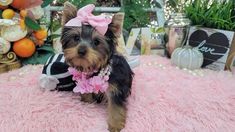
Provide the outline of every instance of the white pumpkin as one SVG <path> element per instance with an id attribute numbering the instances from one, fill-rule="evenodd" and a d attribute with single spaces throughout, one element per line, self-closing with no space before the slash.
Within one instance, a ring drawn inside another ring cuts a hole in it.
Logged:
<path id="1" fill-rule="evenodd" d="M 5 54 L 10 50 L 11 46 L 10 42 L 5 40 L 6 39 L 4 39 L 0 37 L 0 54 Z"/>
<path id="2" fill-rule="evenodd" d="M 0 26 L 11 26 L 16 24 L 16 22 L 10 19 L 0 19 Z"/>
<path id="3" fill-rule="evenodd" d="M 23 38 L 27 35 L 27 30 L 23 30 L 18 24 L 16 25 L 10 26 L 6 26 L 2 27 L 1 32 L 1 36 L 6 40 L 12 42 L 17 41 Z"/>
<path id="4" fill-rule="evenodd" d="M 199 69 L 202 66 L 203 62 L 203 54 L 196 48 L 192 48 L 191 46 L 187 45 L 186 46 L 175 49 L 173 53 L 172 52 L 171 61 L 172 63 L 181 68 L 186 68 L 191 70 L 195 69 Z"/>
<path id="5" fill-rule="evenodd" d="M 12 0 L 0 0 L 0 5 L 5 6 L 6 6 L 12 3 L 14 1 Z"/>

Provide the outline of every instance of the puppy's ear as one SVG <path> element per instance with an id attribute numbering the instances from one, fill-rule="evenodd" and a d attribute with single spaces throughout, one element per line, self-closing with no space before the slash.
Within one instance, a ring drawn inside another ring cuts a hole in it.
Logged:
<path id="1" fill-rule="evenodd" d="M 62 25 L 64 26 L 67 22 L 73 18 L 75 18 L 77 14 L 77 9 L 74 5 L 69 2 L 65 2 L 64 5 L 63 13 L 62 20 Z"/>
<path id="2" fill-rule="evenodd" d="M 122 30 L 124 19 L 124 13 L 120 13 L 122 12 L 118 13 L 117 13 L 113 16 L 112 21 L 112 22 L 109 27 L 115 35 L 116 37 L 120 37 Z"/>

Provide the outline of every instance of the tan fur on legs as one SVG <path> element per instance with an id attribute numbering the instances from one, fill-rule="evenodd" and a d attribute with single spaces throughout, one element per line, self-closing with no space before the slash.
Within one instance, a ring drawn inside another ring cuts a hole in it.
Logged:
<path id="1" fill-rule="evenodd" d="M 121 132 L 119 131 L 125 127 L 126 115 L 126 111 L 125 107 L 121 106 L 117 106 L 117 105 L 112 103 L 108 103 L 108 128 L 110 132 Z"/>
<path id="2" fill-rule="evenodd" d="M 125 127 L 126 117 L 126 110 L 125 106 L 120 106 L 116 104 L 112 101 L 112 96 L 111 98 L 109 93 L 108 95 L 108 128 L 110 132 L 119 132 Z M 115 85 L 110 85 L 108 92 L 118 92 L 117 87 L 113 86 Z"/>

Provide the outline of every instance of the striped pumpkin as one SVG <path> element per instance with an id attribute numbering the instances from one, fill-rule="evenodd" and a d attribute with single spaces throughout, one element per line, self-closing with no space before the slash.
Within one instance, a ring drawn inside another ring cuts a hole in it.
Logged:
<path id="1" fill-rule="evenodd" d="M 181 68 L 186 68 L 191 70 L 196 69 L 198 69 L 202 66 L 203 62 L 203 55 L 200 51 L 199 52 L 197 48 L 192 48 L 191 46 L 187 45 L 186 46 L 175 49 L 173 53 L 172 54 L 171 58 L 171 62 L 175 65 Z"/>

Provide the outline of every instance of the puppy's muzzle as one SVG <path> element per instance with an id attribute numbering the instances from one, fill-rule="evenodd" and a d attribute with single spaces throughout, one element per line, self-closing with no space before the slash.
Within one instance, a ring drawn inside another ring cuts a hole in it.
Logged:
<path id="1" fill-rule="evenodd" d="M 88 50 L 86 45 L 80 45 L 78 48 L 77 52 L 79 56 L 79 57 L 83 57 L 87 54 L 87 50 Z"/>

